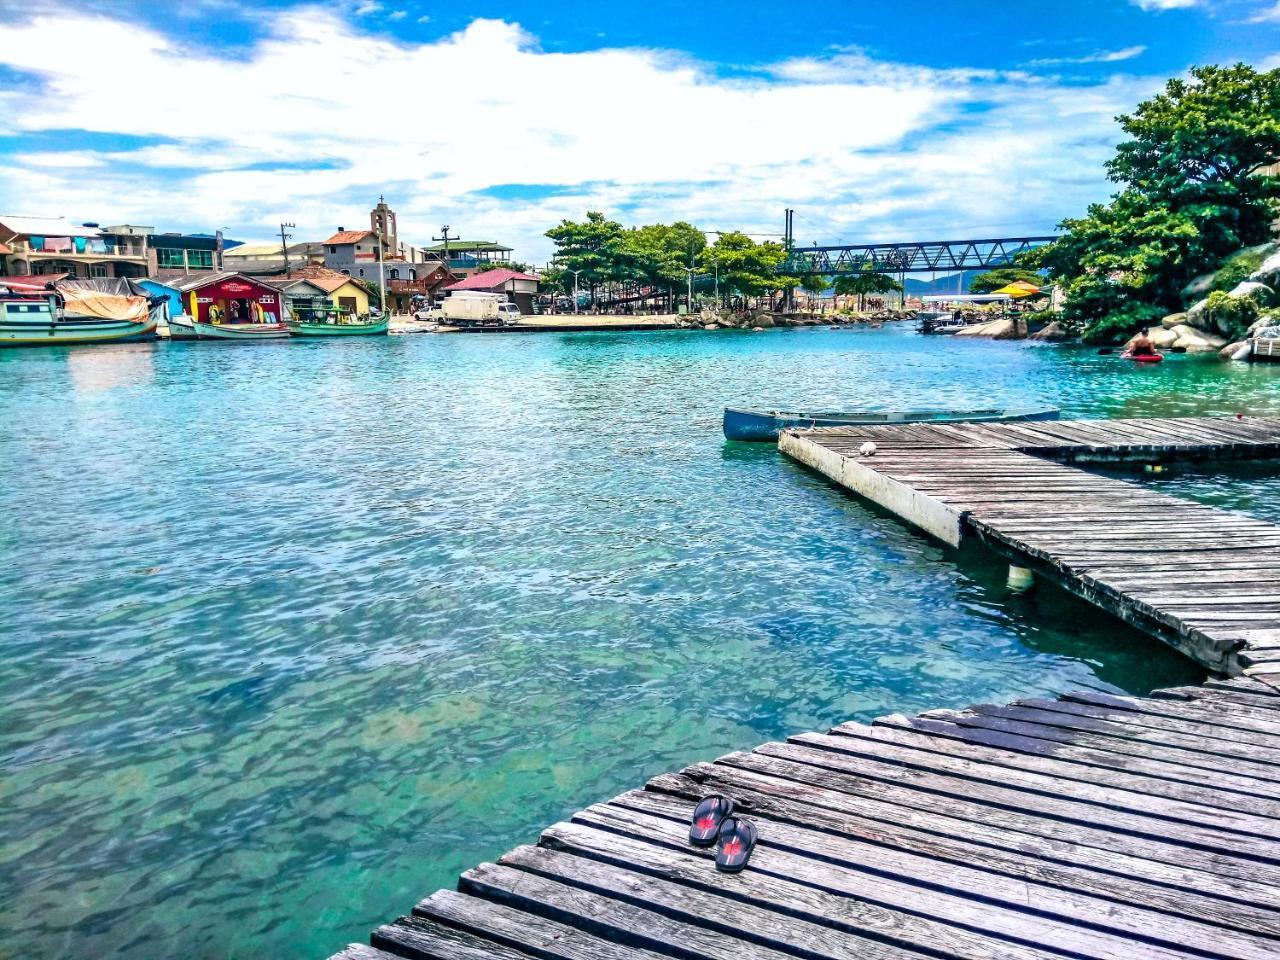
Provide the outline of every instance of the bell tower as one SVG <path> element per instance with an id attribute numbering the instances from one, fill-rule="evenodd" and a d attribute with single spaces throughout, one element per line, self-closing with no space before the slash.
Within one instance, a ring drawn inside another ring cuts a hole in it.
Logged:
<path id="1" fill-rule="evenodd" d="M 384 196 L 380 196 L 378 205 L 371 211 L 371 228 L 382 240 L 386 251 L 392 256 L 397 256 L 399 251 L 397 235 L 396 214 L 385 202 Z"/>

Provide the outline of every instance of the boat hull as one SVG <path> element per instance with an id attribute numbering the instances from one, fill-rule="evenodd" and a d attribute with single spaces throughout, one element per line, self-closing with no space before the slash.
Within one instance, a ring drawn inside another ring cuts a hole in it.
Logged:
<path id="1" fill-rule="evenodd" d="M 752 442 L 775 442 L 781 430 L 789 428 L 803 428 L 931 423 L 1043 421 L 1059 419 L 1060 411 L 1056 408 L 1043 408 L 1020 410 L 993 409 L 968 411 L 933 410 L 838 412 L 766 411 L 726 408 L 724 412 L 723 428 L 725 437 L 730 440 Z"/>
<path id="2" fill-rule="evenodd" d="M 262 324 L 212 324 L 194 320 L 190 316 L 170 317 L 169 328 L 171 340 L 227 340 L 250 341 L 284 339 L 289 338 L 289 330 L 284 323 Z"/>
<path id="3" fill-rule="evenodd" d="M 0 318 L 0 347 L 79 345 L 103 343 L 124 343 L 155 339 L 157 323 L 153 317 L 140 322 L 122 320 L 65 318 L 56 320 L 43 319 L 27 321 L 14 321 Z"/>
<path id="4" fill-rule="evenodd" d="M 296 321 L 286 321 L 286 326 L 290 335 L 296 337 L 372 336 L 388 334 L 389 316 L 381 320 L 364 323 L 319 323 Z"/>

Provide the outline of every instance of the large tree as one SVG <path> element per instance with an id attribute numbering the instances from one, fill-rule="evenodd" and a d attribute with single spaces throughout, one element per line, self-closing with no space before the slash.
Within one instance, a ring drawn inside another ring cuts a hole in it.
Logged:
<path id="1" fill-rule="evenodd" d="M 781 244 L 771 241 L 758 244 L 745 234 L 736 231 L 721 234 L 714 245 L 705 249 L 698 261 L 705 272 L 718 271 L 719 283 L 722 290 L 745 297 L 760 296 L 796 283 L 794 279 L 781 276 L 778 271 L 787 258 L 786 250 Z"/>
<path id="2" fill-rule="evenodd" d="M 859 311 L 864 310 L 867 295 L 902 291 L 902 285 L 884 273 L 868 270 L 862 272 L 839 275 L 834 282 L 834 292 L 839 295 L 856 295 L 859 299 Z"/>
<path id="3" fill-rule="evenodd" d="M 687 272 L 695 263 L 706 246 L 705 233 L 686 222 L 681 221 L 673 224 L 654 224 L 631 228 L 623 233 L 621 249 L 627 271 L 633 279 L 651 286 L 670 289 L 683 288 L 687 280 Z"/>
<path id="4" fill-rule="evenodd" d="M 581 223 L 563 219 L 559 225 L 548 230 L 545 235 L 556 244 L 554 263 L 571 274 L 577 270 L 579 286 L 593 290 L 601 284 L 625 279 L 623 241 L 623 229 L 620 223 L 606 219 L 603 213 L 591 211 Z"/>
<path id="5" fill-rule="evenodd" d="M 1259 169 L 1280 160 L 1280 69 L 1263 72 L 1241 63 L 1231 67 L 1193 68 L 1188 79 L 1169 80 L 1164 92 L 1139 105 L 1133 113 L 1117 118 L 1127 137 L 1107 166 L 1109 177 L 1123 188 L 1107 204 L 1093 204 L 1084 217 L 1062 222 L 1067 235 L 1032 258 L 1066 286 L 1066 318 L 1081 325 L 1090 339 L 1115 338 L 1164 313 L 1184 307 L 1182 291 L 1195 276 L 1215 270 L 1234 251 L 1270 240 L 1280 198 L 1280 178 L 1258 175 Z"/>

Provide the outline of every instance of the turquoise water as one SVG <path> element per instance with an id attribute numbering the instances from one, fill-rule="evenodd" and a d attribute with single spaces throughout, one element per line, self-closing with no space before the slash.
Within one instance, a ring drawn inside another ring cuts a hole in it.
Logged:
<path id="1" fill-rule="evenodd" d="M 763 445 L 726 445 L 718 430 L 724 402 L 941 406 L 1052 402 L 1085 417 L 1280 411 L 1280 369 L 1178 357 L 1146 370 L 1086 350 L 925 339 L 898 329 L 514 336 L 407 336 L 385 340 L 247 345 L 171 344 L 0 352 L 0 765 L 0 953 L 26 957 L 324 957 L 480 861 L 536 837 L 541 826 L 669 768 L 841 720 L 1082 688 L 1137 691 L 1195 680 L 1198 670 L 1169 651 L 1051 590 L 1010 598 L 999 566 L 980 551 L 950 552 L 861 505 Z M 1173 480 L 1169 488 L 1212 499 L 1238 480 Z"/>

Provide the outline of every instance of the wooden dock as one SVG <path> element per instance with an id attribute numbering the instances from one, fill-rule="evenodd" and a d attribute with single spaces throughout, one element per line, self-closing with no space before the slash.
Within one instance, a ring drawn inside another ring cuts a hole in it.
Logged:
<path id="1" fill-rule="evenodd" d="M 440 891 L 337 957 L 350 960 L 409 958 L 608 960 L 955 957 L 1017 959 L 1280 958 L 1280 526 L 1154 494 L 1131 482 L 1088 474 L 1068 464 L 1096 460 L 1280 456 L 1280 421 L 1192 420 L 858 429 L 789 434 L 781 442 L 788 453 L 949 543 L 975 535 L 1011 558 L 1185 650 L 1211 667 L 1248 674 L 1136 698 L 1086 692 L 840 725 L 669 773 L 547 829 L 538 842 L 464 873 L 456 891 Z M 745 874 L 716 874 L 711 853 L 687 845 L 688 818 L 697 800 L 711 791 L 731 794 L 759 827 L 760 843 Z M 875 456 L 857 455 L 868 439 L 876 443 Z"/>

